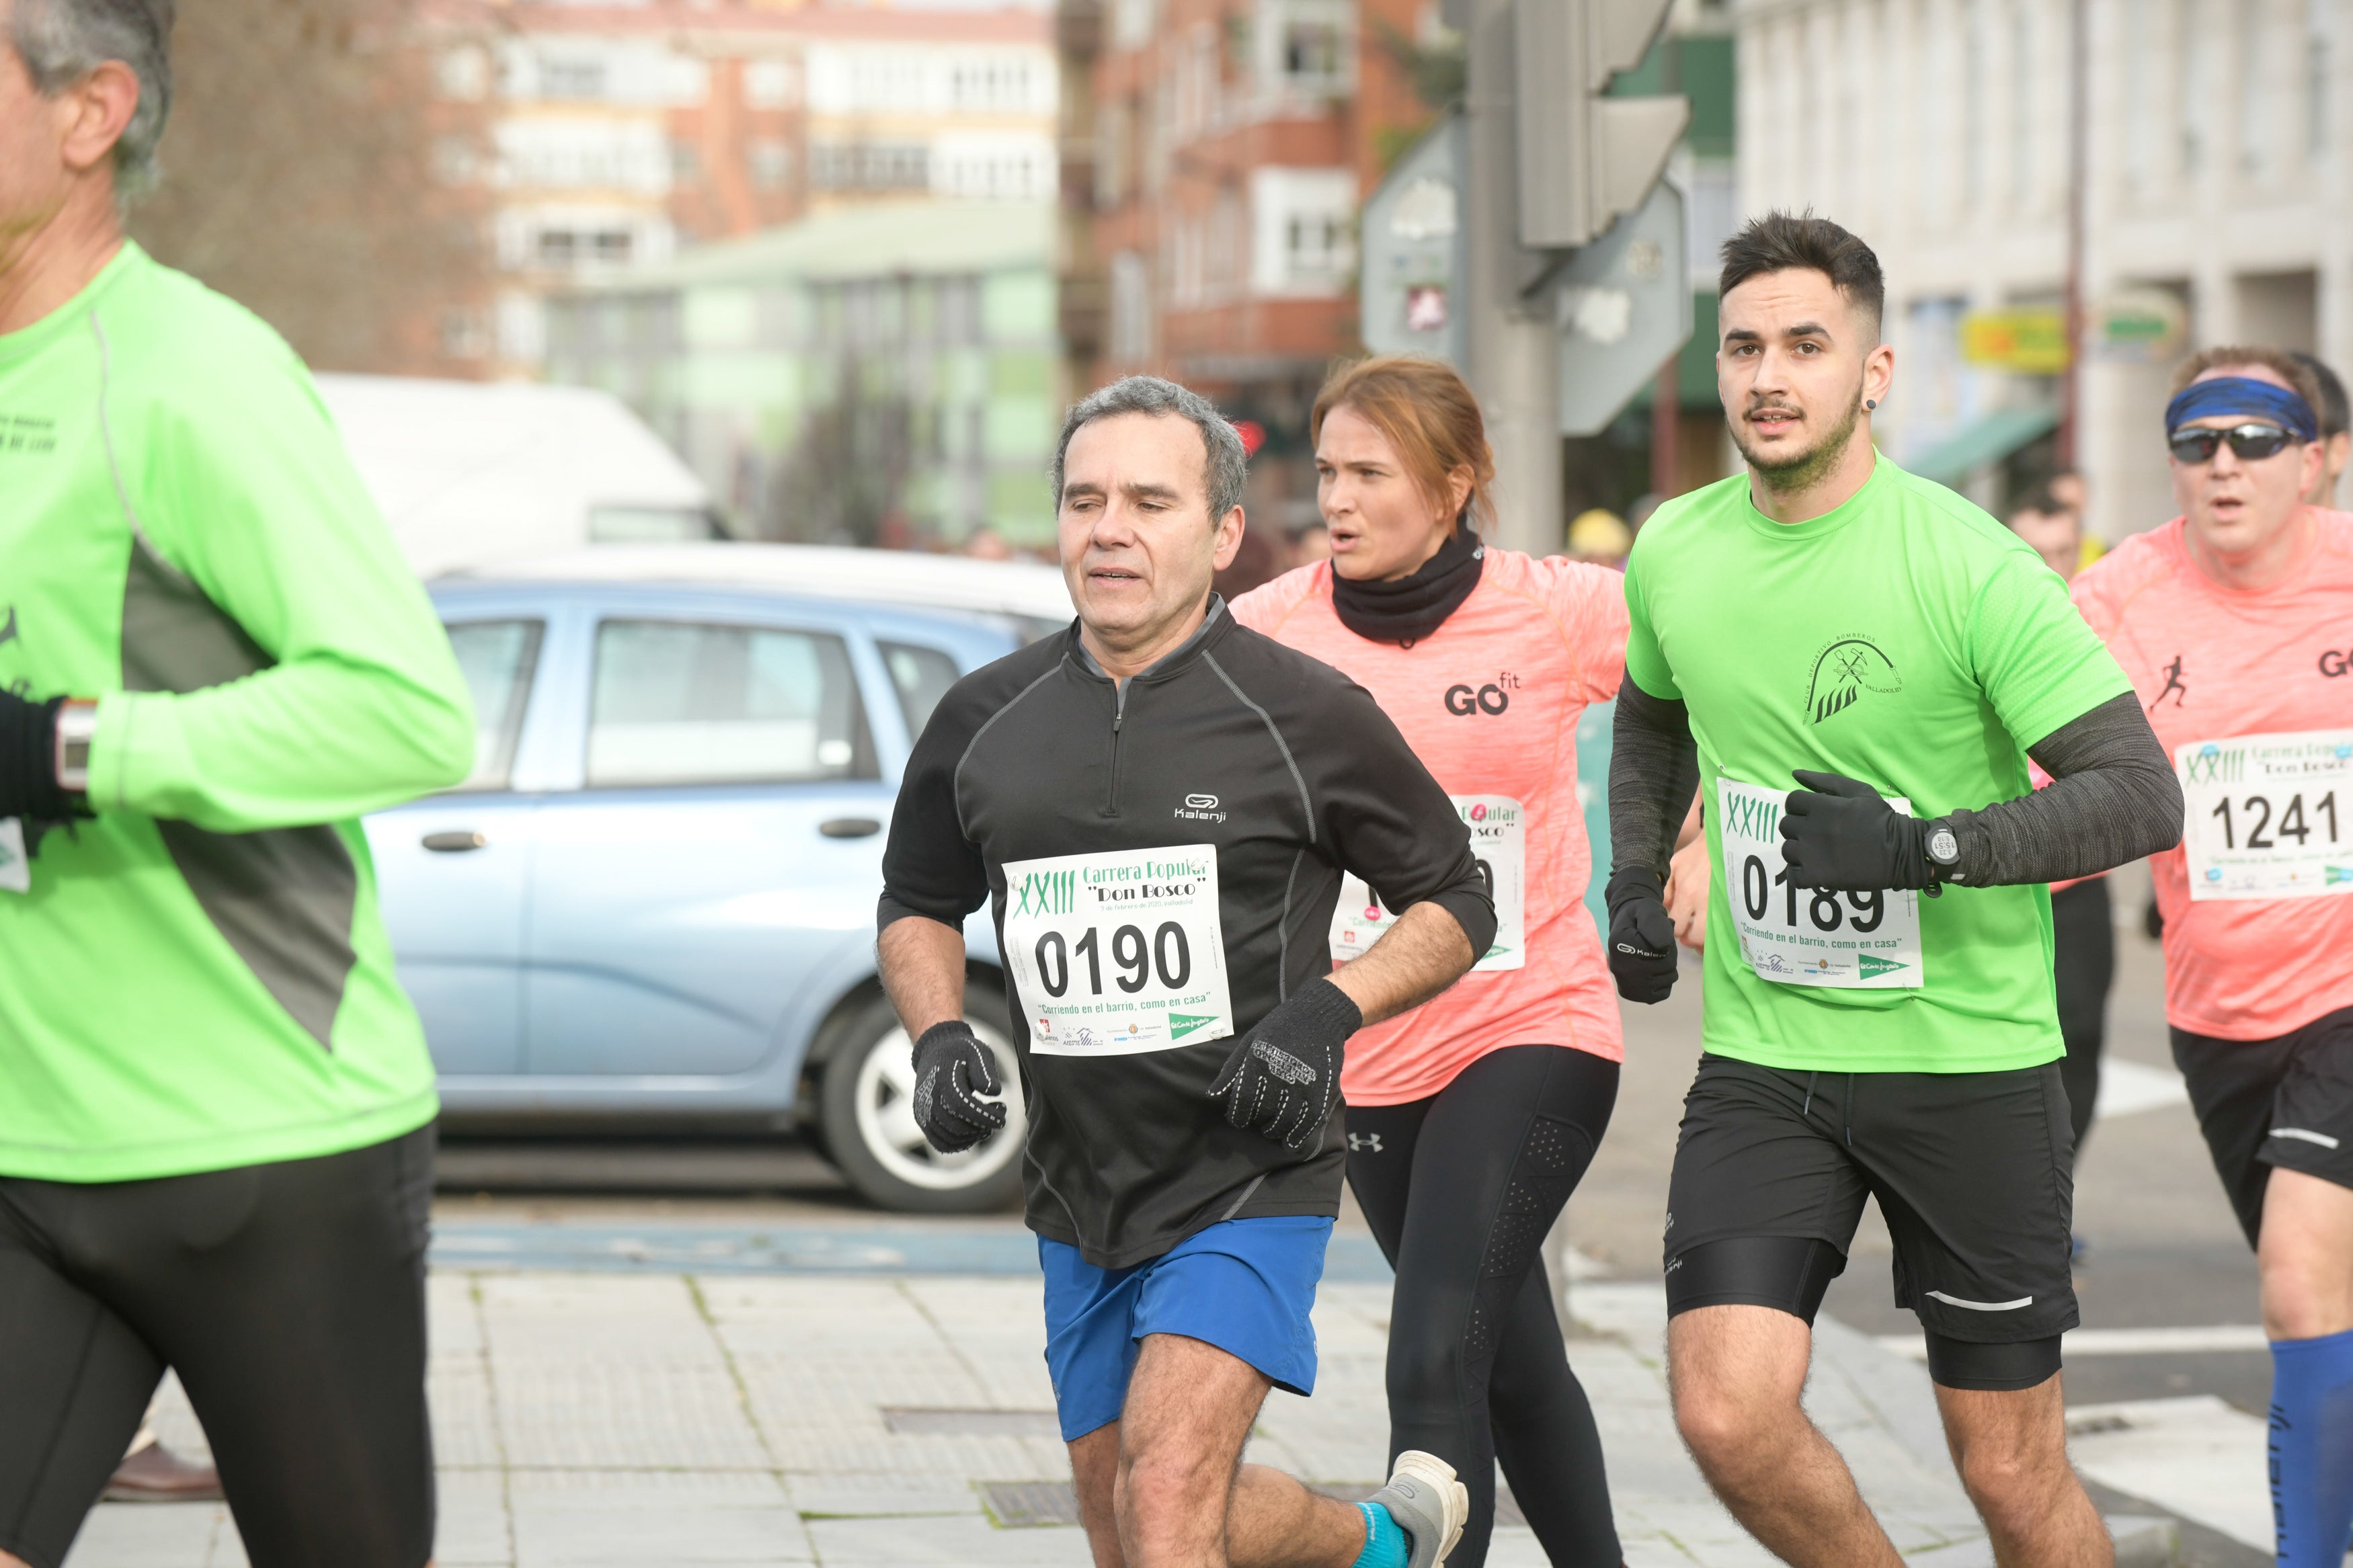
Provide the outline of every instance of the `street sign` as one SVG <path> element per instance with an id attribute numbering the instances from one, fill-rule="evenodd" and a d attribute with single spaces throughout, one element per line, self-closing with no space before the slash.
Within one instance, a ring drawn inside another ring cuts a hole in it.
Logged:
<path id="1" fill-rule="evenodd" d="M 1374 354 L 1419 354 L 1442 360 L 1461 370 L 1467 364 L 1468 310 L 1462 294 L 1466 272 L 1462 195 L 1467 166 L 1467 132 L 1461 113 L 1451 110 L 1402 156 L 1366 203 L 1361 216 L 1360 334 Z"/>
<path id="2" fill-rule="evenodd" d="M 2178 296 L 2163 289 L 2124 289 L 2097 303 L 2091 311 L 2091 339 L 2102 358 L 2126 363 L 2167 363 L 2179 354 L 2187 339 L 2187 310 Z"/>
<path id="3" fill-rule="evenodd" d="M 1684 200 L 1676 186 L 1662 180 L 1640 206 L 1597 241 L 1578 250 L 1549 281 L 1558 337 L 1558 411 L 1561 434 L 1588 437 L 1604 429 L 1641 387 L 1655 381 L 1663 363 L 1681 348 L 1693 331 L 1692 294 L 1687 268 Z"/>
<path id="4" fill-rule="evenodd" d="M 1965 312 L 1960 322 L 1961 356 L 1966 363 L 2021 374 L 2057 374 L 2069 364 L 2065 312 L 2056 308 L 2015 308 Z"/>

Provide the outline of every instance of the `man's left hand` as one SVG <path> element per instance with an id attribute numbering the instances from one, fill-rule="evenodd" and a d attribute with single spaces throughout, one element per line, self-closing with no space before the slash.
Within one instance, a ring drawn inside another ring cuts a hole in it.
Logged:
<path id="1" fill-rule="evenodd" d="M 1223 1102 L 1226 1120 L 1236 1128 L 1253 1130 L 1293 1150 L 1302 1148 L 1311 1132 L 1321 1130 L 1337 1099 L 1345 1042 L 1362 1025 L 1363 1014 L 1348 996 L 1328 980 L 1318 977 L 1268 1014 L 1232 1052 L 1208 1092 Z"/>
<path id="2" fill-rule="evenodd" d="M 1836 773 L 1798 770 L 1793 776 L 1805 787 L 1788 795 L 1780 826 L 1787 879 L 1798 886 L 1844 891 L 1926 889 L 1933 880 L 1926 843 L 1931 823 L 1897 814 L 1871 784 Z"/>

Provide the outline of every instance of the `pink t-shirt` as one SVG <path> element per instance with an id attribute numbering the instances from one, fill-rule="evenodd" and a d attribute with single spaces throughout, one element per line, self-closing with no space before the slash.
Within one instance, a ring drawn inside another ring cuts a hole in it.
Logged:
<path id="1" fill-rule="evenodd" d="M 1339 668 L 1371 693 L 1476 830 L 1509 809 L 1462 797 L 1506 797 L 1519 807 L 1523 916 L 1519 967 L 1478 969 L 1422 1007 L 1359 1032 L 1349 1047 L 1342 1084 L 1347 1100 L 1359 1105 L 1400 1104 L 1433 1096 L 1480 1055 L 1514 1044 L 1555 1043 L 1623 1060 L 1617 1000 L 1596 928 L 1582 900 L 1592 865 L 1576 777 L 1576 731 L 1583 707 L 1615 696 L 1622 676 L 1628 622 L 1620 575 L 1600 567 L 1488 547 L 1479 584 L 1437 631 L 1410 648 L 1363 639 L 1343 626 L 1333 607 L 1330 563 L 1298 569 L 1232 602 L 1238 621 Z M 1504 900 L 1508 871 L 1498 873 L 1499 903 Z"/>
<path id="2" fill-rule="evenodd" d="M 2256 734 L 2353 731 L 2353 514 L 2314 508 L 2319 531 L 2313 555 L 2285 583 L 2260 593 L 2226 589 L 2200 572 L 2186 549 L 2182 518 L 2129 540 L 2073 579 L 2072 597 L 2128 675 L 2168 755 L 2185 743 Z M 2178 847 L 2152 859 L 2156 892 L 2164 920 L 2168 1020 L 2184 1031 L 2249 1041 L 2276 1037 L 2353 1002 L 2353 894 L 2277 900 L 2191 900 L 2186 849 Z M 2336 804 L 2353 836 L 2353 798 Z"/>

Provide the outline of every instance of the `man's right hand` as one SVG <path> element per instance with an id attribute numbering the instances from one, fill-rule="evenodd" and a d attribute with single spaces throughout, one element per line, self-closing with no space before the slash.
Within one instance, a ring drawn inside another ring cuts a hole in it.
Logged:
<path id="1" fill-rule="evenodd" d="M 1678 963 L 1673 921 L 1665 906 L 1660 877 L 1648 869 L 1630 868 L 1614 873 L 1605 889 L 1605 903 L 1609 914 L 1608 963 L 1622 998 L 1646 1005 L 1666 1000 L 1675 982 Z"/>
<path id="2" fill-rule="evenodd" d="M 954 1153 L 968 1150 L 1007 1123 L 1004 1104 L 982 1100 L 979 1095 L 1002 1095 L 992 1053 L 976 1039 L 966 1022 L 957 1019 L 932 1026 L 916 1042 L 913 1050 L 916 1081 L 913 1109 L 914 1119 L 930 1145 L 940 1153 Z"/>

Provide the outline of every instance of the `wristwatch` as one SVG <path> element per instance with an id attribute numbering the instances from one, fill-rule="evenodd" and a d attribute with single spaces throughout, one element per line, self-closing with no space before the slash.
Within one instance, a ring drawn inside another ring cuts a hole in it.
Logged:
<path id="1" fill-rule="evenodd" d="M 1940 819 L 1930 823 L 1924 847 L 1931 864 L 1932 882 L 1958 881 L 1955 873 L 1960 856 L 1957 837 L 1949 823 Z"/>
<path id="2" fill-rule="evenodd" d="M 94 700 L 70 699 L 58 710 L 55 731 L 55 771 L 58 786 L 70 795 L 86 795 L 89 787 L 90 745 L 97 728 L 98 704 Z"/>

